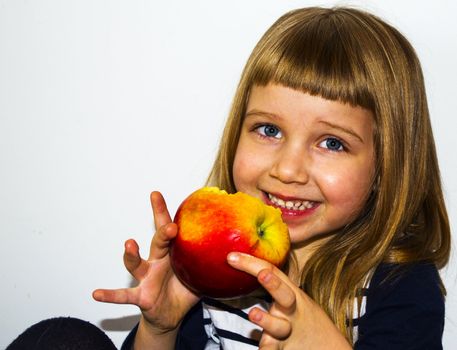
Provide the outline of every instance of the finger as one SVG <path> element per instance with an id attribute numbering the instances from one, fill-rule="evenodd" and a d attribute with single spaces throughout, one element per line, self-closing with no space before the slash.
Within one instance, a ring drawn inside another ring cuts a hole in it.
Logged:
<path id="1" fill-rule="evenodd" d="M 272 268 L 271 264 L 264 260 L 260 259 L 248 254 L 236 252 L 232 252 L 227 255 L 227 260 L 229 264 L 237 269 L 248 273 L 254 276 L 257 276 L 259 272 L 263 269 L 270 267 Z"/>
<path id="2" fill-rule="evenodd" d="M 279 340 L 283 340 L 289 337 L 291 333 L 292 329 L 291 323 L 286 319 L 280 317 L 276 317 L 267 312 L 256 307 L 252 308 L 248 315 L 250 321 L 256 324 L 262 328 L 264 332 L 274 338 Z"/>
<path id="3" fill-rule="evenodd" d="M 265 345 L 260 345 L 259 350 L 278 350 L 280 349 L 279 344 L 269 344 Z"/>
<path id="4" fill-rule="evenodd" d="M 269 269 L 273 271 L 277 275 L 281 277 L 285 282 L 285 283 L 293 285 L 293 284 L 285 274 L 279 269 L 275 266 L 268 262 L 264 260 L 260 259 L 248 254 L 236 252 L 231 252 L 233 253 L 228 254 L 227 259 L 228 263 L 233 267 L 237 269 L 248 273 L 256 277 L 257 277 L 260 271 L 265 269 Z"/>
<path id="5" fill-rule="evenodd" d="M 151 206 L 153 211 L 154 221 L 155 226 L 157 230 L 162 226 L 171 222 L 172 221 L 169 213 L 164 199 L 161 193 L 157 191 L 153 191 L 150 195 Z"/>
<path id="6" fill-rule="evenodd" d="M 264 332 L 262 335 L 259 345 L 259 350 L 277 350 L 281 349 L 280 346 L 280 341 L 272 337 L 266 333 Z"/>
<path id="7" fill-rule="evenodd" d="M 150 251 L 149 260 L 154 259 L 161 259 L 168 254 L 171 241 L 175 238 L 178 232 L 178 226 L 174 223 L 169 223 L 160 227 L 154 236 L 151 243 Z"/>
<path id="8" fill-rule="evenodd" d="M 132 304 L 137 305 L 138 301 L 138 297 L 135 289 L 127 289 L 98 289 L 93 291 L 92 295 L 95 300 L 100 302 L 120 304 Z"/>
<path id="9" fill-rule="evenodd" d="M 279 346 L 271 344 L 272 345 L 267 345 L 259 347 L 259 350 L 278 350 L 279 348 Z"/>
<path id="10" fill-rule="evenodd" d="M 275 306 L 279 308 L 283 313 L 290 314 L 294 312 L 296 308 L 296 303 L 297 297 L 294 289 L 293 289 L 281 278 L 276 275 L 276 271 L 272 271 L 272 270 L 268 268 L 260 271 L 257 277 L 260 284 L 265 288 L 275 301 Z"/>
<path id="11" fill-rule="evenodd" d="M 139 251 L 139 247 L 136 241 L 132 239 L 130 239 L 125 242 L 124 248 L 125 247 L 123 259 L 125 267 L 129 272 L 136 280 L 141 281 L 145 277 L 149 267 L 147 261 L 141 258 Z"/>

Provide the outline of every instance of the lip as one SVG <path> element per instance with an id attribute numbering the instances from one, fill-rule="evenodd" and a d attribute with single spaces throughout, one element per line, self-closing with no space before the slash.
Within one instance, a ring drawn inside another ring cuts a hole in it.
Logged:
<path id="1" fill-rule="evenodd" d="M 308 217 L 314 213 L 320 205 L 320 203 L 316 203 L 316 205 L 311 208 L 303 210 L 296 210 L 284 208 L 277 205 L 270 200 L 267 192 L 263 192 L 263 196 L 264 202 L 268 205 L 272 206 L 281 210 L 282 216 L 285 221 L 302 219 L 303 218 Z M 272 195 L 285 201 L 289 201 L 300 200 L 299 198 L 293 197 L 284 196 L 276 194 L 270 192 Z"/>

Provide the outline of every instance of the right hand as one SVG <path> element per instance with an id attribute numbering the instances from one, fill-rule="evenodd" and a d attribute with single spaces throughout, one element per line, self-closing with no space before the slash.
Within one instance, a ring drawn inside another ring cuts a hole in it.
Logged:
<path id="1" fill-rule="evenodd" d="M 185 287 L 178 279 L 171 268 L 169 252 L 170 242 L 177 235 L 178 229 L 176 224 L 172 221 L 162 195 L 158 192 L 152 192 L 150 198 L 154 217 L 154 221 L 157 231 L 153 237 L 148 260 L 142 259 L 139 253 L 139 247 L 135 240 L 131 239 L 125 242 L 124 264 L 126 268 L 139 283 L 135 288 L 109 289 L 98 289 L 93 292 L 93 297 L 96 301 L 120 304 L 134 304 L 140 308 L 143 316 L 142 322 L 146 321 L 148 329 L 158 335 L 175 330 L 191 307 L 198 302 L 199 298 Z"/>

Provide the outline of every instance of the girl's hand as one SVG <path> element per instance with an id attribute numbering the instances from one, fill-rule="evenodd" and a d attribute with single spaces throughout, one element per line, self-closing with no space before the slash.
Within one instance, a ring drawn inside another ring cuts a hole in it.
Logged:
<path id="1" fill-rule="evenodd" d="M 227 260 L 231 266 L 257 277 L 259 282 L 273 298 L 273 303 L 268 313 L 256 307 L 250 311 L 249 318 L 252 322 L 260 326 L 263 330 L 259 348 L 263 350 L 296 349 L 305 350 L 310 349 L 314 350 L 325 349 L 352 349 L 352 347 L 323 310 L 308 296 L 299 288 L 280 270 L 273 265 L 265 261 L 246 254 L 238 253 L 230 253 Z"/>
<path id="2" fill-rule="evenodd" d="M 107 289 L 98 289 L 93 292 L 93 298 L 98 301 L 111 303 L 136 305 L 141 309 L 142 317 L 139 330 L 146 330 L 151 335 L 162 335 L 176 329 L 185 315 L 198 300 L 198 297 L 188 290 L 176 277 L 170 265 L 169 250 L 170 242 L 177 234 L 177 226 L 172 221 L 162 195 L 158 192 L 153 192 L 150 197 L 154 216 L 154 221 L 157 231 L 153 237 L 148 260 L 141 259 L 138 244 L 132 239 L 125 242 L 124 264 L 126 268 L 139 283 L 136 287 L 111 290 Z"/>

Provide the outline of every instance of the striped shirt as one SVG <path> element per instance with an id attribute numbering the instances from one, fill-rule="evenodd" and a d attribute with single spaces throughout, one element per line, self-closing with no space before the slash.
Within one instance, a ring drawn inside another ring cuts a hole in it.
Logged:
<path id="1" fill-rule="evenodd" d="M 221 349 L 228 350 L 234 349 L 239 350 L 250 350 L 258 348 L 261 335 L 262 329 L 248 320 L 248 313 L 253 307 L 257 307 L 267 311 L 271 302 L 268 297 L 258 296 L 247 296 L 247 297 L 223 301 L 205 298 L 202 303 L 203 313 L 203 321 L 208 340 L 205 350 L 217 350 Z"/>
<path id="2" fill-rule="evenodd" d="M 253 307 L 257 307 L 267 311 L 271 303 L 271 297 L 263 295 L 256 295 L 230 300 L 219 300 L 204 298 L 202 303 L 203 313 L 203 321 L 208 340 L 205 350 L 251 350 L 258 349 L 261 335 L 262 329 L 248 320 L 248 313 Z M 360 300 L 358 297 L 354 304 L 353 319 L 353 328 L 354 342 L 358 339 L 358 323 L 365 313 L 368 288 L 363 288 Z"/>
<path id="3" fill-rule="evenodd" d="M 353 312 L 353 331 L 356 340 L 353 346 L 354 350 L 365 350 L 378 349 L 401 350 L 412 348 L 416 350 L 442 350 L 442 337 L 444 326 L 445 308 L 439 273 L 433 264 L 418 263 L 401 266 L 390 264 L 381 264 L 375 271 L 370 281 L 370 285 L 361 291 L 359 302 Z M 248 321 L 248 313 L 255 305 L 268 310 L 271 300 L 264 296 L 252 296 L 238 300 L 213 300 L 205 298 L 191 309 L 184 318 L 178 331 L 175 350 L 232 350 L 250 350 L 257 349 L 261 331 L 258 327 Z M 122 350 L 132 349 L 137 327 L 135 327 L 122 345 Z"/>

